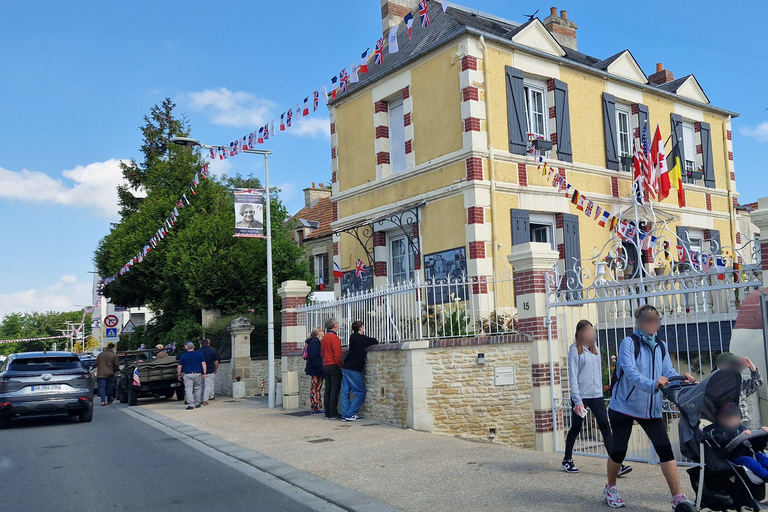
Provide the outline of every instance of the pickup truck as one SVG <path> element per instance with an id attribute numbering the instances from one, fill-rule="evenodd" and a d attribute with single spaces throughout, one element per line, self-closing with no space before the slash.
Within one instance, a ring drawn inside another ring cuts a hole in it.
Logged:
<path id="1" fill-rule="evenodd" d="M 184 392 L 183 383 L 178 380 L 177 373 L 178 362 L 174 357 L 169 357 L 146 362 L 139 359 L 133 359 L 129 357 L 121 366 L 116 376 L 117 384 L 117 397 L 121 403 L 126 403 L 130 406 L 135 406 L 139 397 L 171 398 L 175 395 L 178 400 L 184 399 Z M 139 386 L 134 381 L 134 373 L 138 368 Z"/>

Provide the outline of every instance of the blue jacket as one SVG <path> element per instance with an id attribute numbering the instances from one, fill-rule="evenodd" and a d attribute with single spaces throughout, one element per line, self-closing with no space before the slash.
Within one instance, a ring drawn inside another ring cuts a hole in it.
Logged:
<path id="1" fill-rule="evenodd" d="M 321 354 L 321 341 L 315 337 L 306 340 L 308 357 L 305 368 L 305 374 L 311 376 L 320 377 L 324 377 L 323 366 L 323 362 Z"/>
<path id="2" fill-rule="evenodd" d="M 631 337 L 627 337 L 620 344 L 617 366 L 617 373 L 620 380 L 614 387 L 609 407 L 612 410 L 632 417 L 644 419 L 655 418 L 661 418 L 663 397 L 661 391 L 655 390 L 656 381 L 662 376 L 671 377 L 679 374 L 674 370 L 667 348 L 662 361 L 660 343 L 665 343 L 657 338 L 657 343 L 652 353 L 651 349 L 645 342 L 641 341 L 640 346 L 640 354 L 635 358 L 635 342 Z"/>

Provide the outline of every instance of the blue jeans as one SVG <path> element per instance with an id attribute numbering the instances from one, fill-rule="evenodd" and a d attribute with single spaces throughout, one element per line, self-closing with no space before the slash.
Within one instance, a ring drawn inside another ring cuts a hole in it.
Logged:
<path id="1" fill-rule="evenodd" d="M 111 378 L 97 378 L 99 389 L 101 403 L 114 400 L 114 378 L 110 377 Z"/>
<path id="2" fill-rule="evenodd" d="M 341 370 L 343 374 L 341 390 L 341 413 L 343 419 L 357 415 L 364 402 L 366 394 L 365 383 L 361 372 L 345 369 Z M 353 395 L 353 399 L 350 403 L 350 391 Z"/>
<path id="3" fill-rule="evenodd" d="M 757 452 L 754 458 L 746 456 L 737 457 L 732 460 L 735 464 L 744 466 L 749 469 L 759 477 L 765 481 L 768 481 L 768 457 L 765 453 Z"/>

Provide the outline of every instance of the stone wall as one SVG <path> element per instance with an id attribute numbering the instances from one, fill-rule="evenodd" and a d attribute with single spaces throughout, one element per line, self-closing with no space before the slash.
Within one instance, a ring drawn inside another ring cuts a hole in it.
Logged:
<path id="1" fill-rule="evenodd" d="M 220 362 L 218 373 L 216 375 L 215 387 L 214 392 L 216 396 L 232 396 L 231 361 Z M 262 378 L 266 379 L 268 375 L 268 362 L 267 358 L 252 358 L 250 363 L 251 371 L 251 378 L 260 386 L 260 382 Z M 257 394 L 259 390 L 257 389 L 252 391 L 248 390 L 250 395 Z M 276 371 L 279 375 L 279 359 L 276 363 Z"/>
<path id="2" fill-rule="evenodd" d="M 456 434 L 477 439 L 489 439 L 490 429 L 495 428 L 495 441 L 520 447 L 533 448 L 535 439 L 533 410 L 531 397 L 532 385 L 528 342 L 489 345 L 459 346 L 428 349 L 425 362 L 432 368 L 433 384 L 431 389 L 427 389 L 427 408 L 434 418 L 434 431 L 438 433 Z M 514 367 L 515 385 L 494 386 L 494 367 Z M 485 353 L 485 364 L 479 365 L 477 361 L 478 353 Z"/>

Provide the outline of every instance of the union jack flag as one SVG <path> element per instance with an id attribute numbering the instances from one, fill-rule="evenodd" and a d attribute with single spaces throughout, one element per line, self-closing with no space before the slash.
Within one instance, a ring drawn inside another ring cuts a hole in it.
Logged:
<path id="1" fill-rule="evenodd" d="M 358 258 L 356 261 L 355 269 L 356 277 L 361 278 L 362 278 L 365 272 L 365 266 L 363 262 Z"/>
<path id="2" fill-rule="evenodd" d="M 136 387 L 140 387 L 141 385 L 138 367 L 137 366 L 134 370 L 133 377 L 133 386 Z"/>
<path id="3" fill-rule="evenodd" d="M 210 159 L 214 160 L 216 158 L 216 154 L 213 148 L 211 148 L 210 151 Z"/>
<path id="4" fill-rule="evenodd" d="M 313 94 L 313 112 L 316 112 L 318 108 L 319 102 L 319 92 L 317 91 L 316 90 Z"/>
<path id="5" fill-rule="evenodd" d="M 250 148 L 254 148 L 254 134 L 255 133 L 251 132 L 248 137 L 248 145 Z"/>
<path id="6" fill-rule="evenodd" d="M 286 125 L 287 127 L 291 127 L 292 120 L 293 114 L 292 109 L 289 109 L 287 113 L 287 118 Z"/>
<path id="7" fill-rule="evenodd" d="M 346 71 L 346 70 L 343 69 L 340 74 L 339 76 L 340 86 L 341 92 L 347 92 L 348 90 L 349 76 Z"/>
<path id="8" fill-rule="evenodd" d="M 429 26 L 430 22 L 428 14 L 427 0 L 421 0 L 419 4 L 419 13 L 422 27 L 425 28 Z"/>
<path id="9" fill-rule="evenodd" d="M 379 39 L 376 44 L 375 50 L 374 53 L 374 60 L 375 64 L 379 65 L 383 63 L 383 39 Z"/>

